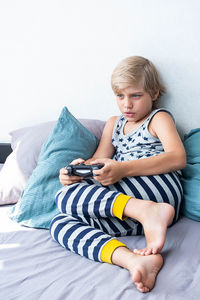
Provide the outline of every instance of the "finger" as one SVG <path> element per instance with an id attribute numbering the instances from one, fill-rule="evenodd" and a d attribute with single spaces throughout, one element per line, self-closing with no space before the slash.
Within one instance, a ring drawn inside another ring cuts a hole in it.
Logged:
<path id="1" fill-rule="evenodd" d="M 103 171 L 101 170 L 95 170 L 94 169 L 93 174 L 97 176 L 103 175 Z"/>
<path id="2" fill-rule="evenodd" d="M 93 159 L 95 160 L 91 160 L 90 163 L 90 164 L 94 164 L 98 163 L 98 159 Z"/>
<path id="3" fill-rule="evenodd" d="M 96 159 L 90 162 L 90 164 L 100 164 L 98 163 L 103 164 L 105 163 L 105 159 L 103 158 L 101 159 Z"/>
<path id="4" fill-rule="evenodd" d="M 107 186 L 111 184 L 108 182 L 103 182 L 105 181 L 101 182 L 103 181 L 100 182 L 102 186 Z"/>
<path id="5" fill-rule="evenodd" d="M 84 160 L 85 159 L 79 158 L 74 160 L 70 163 L 74 165 L 85 163 L 84 162 L 86 161 Z"/>
<path id="6" fill-rule="evenodd" d="M 83 180 L 83 177 L 78 176 L 74 176 L 71 178 L 69 178 L 73 181 L 79 181 Z"/>
<path id="7" fill-rule="evenodd" d="M 106 186 L 110 184 L 111 183 L 107 181 L 99 176 L 96 176 L 94 177 L 95 179 L 96 180 L 102 184 L 104 186 Z"/>
<path id="8" fill-rule="evenodd" d="M 93 170 L 93 174 L 100 176 L 105 176 L 106 173 L 104 172 L 108 169 L 107 168 L 105 164 L 102 168 L 97 170 Z"/>
<path id="9" fill-rule="evenodd" d="M 79 182 L 80 182 L 84 179 L 81 177 L 77 178 L 79 179 L 72 179 L 74 180 L 68 179 L 61 180 L 63 179 L 60 180 L 63 185 L 68 185 L 73 184 Z"/>
<path id="10" fill-rule="evenodd" d="M 66 177 L 67 176 L 64 177 L 65 179 L 66 180 L 74 182 L 78 181 L 83 180 L 83 177 L 77 176 L 68 176 Z"/>
<path id="11" fill-rule="evenodd" d="M 59 174 L 61 175 L 65 175 L 69 173 L 68 172 L 66 168 L 62 168 L 62 170 L 61 168 Z"/>
<path id="12" fill-rule="evenodd" d="M 101 183 L 101 178 L 100 180 L 99 176 L 93 176 L 93 178 L 97 181 Z"/>
<path id="13" fill-rule="evenodd" d="M 83 177 L 77 176 L 70 176 L 66 174 L 62 173 L 60 173 L 59 178 L 60 180 L 65 181 L 79 181 L 81 179 L 82 181 Z M 68 173 L 67 169 L 66 172 Z"/>
<path id="14" fill-rule="evenodd" d="M 77 180 L 69 181 L 67 183 L 68 185 L 72 184 L 79 183 L 83 180 L 81 179 Z"/>

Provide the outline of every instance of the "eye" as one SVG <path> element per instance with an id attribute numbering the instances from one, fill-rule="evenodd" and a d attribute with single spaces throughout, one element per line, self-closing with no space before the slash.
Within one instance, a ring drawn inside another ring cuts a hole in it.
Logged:
<path id="1" fill-rule="evenodd" d="M 121 99 L 123 98 L 123 94 L 117 94 L 117 96 L 120 100 Z"/>
<path id="2" fill-rule="evenodd" d="M 138 99 L 142 96 L 139 94 L 133 94 L 130 96 L 134 99 Z"/>

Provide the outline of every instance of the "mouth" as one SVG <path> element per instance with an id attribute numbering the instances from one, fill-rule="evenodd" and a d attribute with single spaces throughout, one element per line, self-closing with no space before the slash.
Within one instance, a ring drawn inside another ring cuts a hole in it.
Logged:
<path id="1" fill-rule="evenodd" d="M 127 117 L 134 117 L 135 113 L 129 112 L 124 112 L 124 116 Z"/>

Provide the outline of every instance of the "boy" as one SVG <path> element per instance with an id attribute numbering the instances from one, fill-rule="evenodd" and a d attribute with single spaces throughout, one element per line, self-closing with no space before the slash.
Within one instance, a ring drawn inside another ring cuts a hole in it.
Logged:
<path id="1" fill-rule="evenodd" d="M 128 269 L 138 290 L 142 292 L 149 292 L 154 286 L 156 277 L 163 264 L 163 260 L 160 252 L 164 245 L 167 227 L 177 220 L 182 196 L 182 191 L 177 170 L 184 168 L 186 161 L 184 148 L 175 127 L 173 119 L 170 113 L 164 109 L 155 109 L 157 100 L 165 91 L 154 65 L 148 60 L 142 57 L 134 56 L 125 59 L 116 67 L 112 75 L 111 84 L 117 99 L 117 103 L 121 113 L 120 117 L 111 117 L 106 124 L 98 147 L 92 158 L 86 161 L 80 158 L 71 163 L 78 164 L 82 163 L 91 164 L 102 163 L 105 167 L 94 172 L 96 176 L 92 179 L 86 179 L 75 176 L 69 176 L 66 168 L 60 169 L 60 181 L 64 187 L 57 193 L 56 202 L 61 213 L 52 220 L 50 231 L 53 238 L 66 248 L 88 258 L 98 261 L 112 263 Z M 141 234 L 144 230 L 147 247 L 143 249 L 131 251 L 127 246 L 116 239 L 117 236 Z"/>

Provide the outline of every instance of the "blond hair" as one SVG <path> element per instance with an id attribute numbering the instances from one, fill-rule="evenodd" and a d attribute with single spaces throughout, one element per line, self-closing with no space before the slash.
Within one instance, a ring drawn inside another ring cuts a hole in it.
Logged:
<path id="1" fill-rule="evenodd" d="M 162 84 L 161 79 L 155 67 L 152 62 L 145 58 L 140 56 L 132 56 L 124 59 L 117 65 L 112 74 L 111 79 L 111 85 L 114 92 L 116 94 L 126 87 L 137 84 L 142 84 L 144 91 L 148 92 L 152 99 L 159 90 L 159 93 L 157 99 L 159 99 L 166 91 L 166 87 Z"/>

